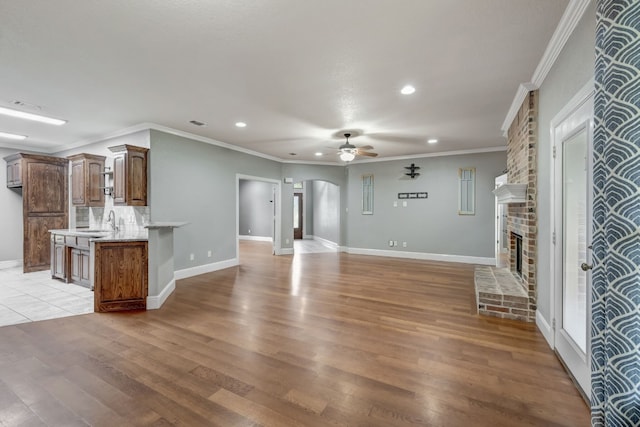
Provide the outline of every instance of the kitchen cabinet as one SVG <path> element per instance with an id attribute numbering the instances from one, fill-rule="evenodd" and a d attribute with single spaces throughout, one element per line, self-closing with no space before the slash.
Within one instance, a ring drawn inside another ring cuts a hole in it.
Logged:
<path id="1" fill-rule="evenodd" d="M 94 312 L 107 312 L 140 309 L 146 309 L 146 300 L 148 292 L 148 241 L 94 241 Z"/>
<path id="2" fill-rule="evenodd" d="M 141 206 L 147 206 L 147 159 L 148 149 L 146 148 L 128 145 L 121 145 L 108 148 L 114 153 L 113 174 L 113 199 L 114 205 Z"/>
<path id="3" fill-rule="evenodd" d="M 11 160 L 7 160 L 7 174 L 6 183 L 7 187 L 12 188 L 22 187 L 22 157 L 18 157 Z"/>
<path id="4" fill-rule="evenodd" d="M 23 203 L 23 269 L 25 273 L 49 269 L 51 261 L 49 230 L 65 228 L 68 223 L 68 160 L 63 158 L 23 153 L 18 153 L 4 158 L 7 163 L 7 186 L 13 188 L 21 188 Z"/>
<path id="5" fill-rule="evenodd" d="M 104 156 L 83 153 L 67 157 L 71 162 L 71 201 L 74 206 L 97 207 L 102 207 L 105 203 L 104 189 L 105 185 L 105 156 Z"/>
<path id="6" fill-rule="evenodd" d="M 66 267 L 67 258 L 66 253 L 67 252 L 65 243 L 64 236 L 56 235 L 51 234 L 51 274 L 53 278 L 57 278 L 66 281 L 67 278 L 66 273 L 67 268 Z"/>
<path id="7" fill-rule="evenodd" d="M 70 282 L 86 287 L 91 287 L 90 258 L 90 251 L 87 249 L 72 248 L 70 252 L 71 255 L 70 260 Z"/>

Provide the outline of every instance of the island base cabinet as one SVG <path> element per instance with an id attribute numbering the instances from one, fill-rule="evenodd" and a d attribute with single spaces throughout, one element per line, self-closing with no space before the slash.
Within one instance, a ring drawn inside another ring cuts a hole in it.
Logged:
<path id="1" fill-rule="evenodd" d="M 105 312 L 146 309 L 146 300 L 148 292 L 148 245 L 146 241 L 129 241 L 125 242 L 95 242 L 94 247 L 94 312 Z"/>

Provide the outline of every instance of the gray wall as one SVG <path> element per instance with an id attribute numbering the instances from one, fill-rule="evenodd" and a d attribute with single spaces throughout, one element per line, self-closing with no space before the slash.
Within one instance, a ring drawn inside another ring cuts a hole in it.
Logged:
<path id="1" fill-rule="evenodd" d="M 409 160 L 354 164 L 348 166 L 349 179 L 348 224 L 348 246 L 356 248 L 390 250 L 479 257 L 494 257 L 494 210 L 495 198 L 492 192 L 495 178 L 506 168 L 506 151 L 479 154 L 420 158 Z M 458 168 L 476 167 L 476 215 L 458 215 Z M 361 176 L 365 174 L 374 174 L 374 215 L 361 215 Z M 400 192 L 428 192 L 428 200 L 407 200 L 408 207 L 404 208 L 396 195 Z M 405 167 L 412 163 L 420 167 L 420 176 L 414 179 L 405 176 Z M 392 248 L 388 246 L 388 240 L 397 240 L 399 246 Z M 398 201 L 398 207 L 393 207 L 393 201 Z M 407 248 L 401 247 L 406 240 Z"/>
<path id="2" fill-rule="evenodd" d="M 339 219 L 340 211 L 340 189 L 337 185 L 324 181 L 317 180 L 312 182 L 313 208 L 313 224 L 314 236 L 333 242 L 337 244 L 340 240 L 340 223 Z"/>
<path id="3" fill-rule="evenodd" d="M 0 247 L 0 262 L 5 261 L 18 261 L 23 259 L 23 233 L 22 196 L 20 191 L 12 190 L 6 187 L 6 165 L 2 159 L 3 164 L 0 175 L 0 236 L 2 236 Z M 0 148 L 0 158 L 19 152 L 18 150 L 5 148 Z"/>
<path id="4" fill-rule="evenodd" d="M 304 181 L 305 193 L 305 213 L 305 221 L 303 225 L 304 229 L 304 236 L 313 236 L 314 232 L 313 224 L 314 218 L 314 214 L 313 199 L 314 195 L 313 190 L 313 181 Z"/>
<path id="5" fill-rule="evenodd" d="M 248 236 L 273 237 L 273 188 L 274 184 L 262 181 L 244 180 L 243 178 L 239 183 L 239 235 L 244 236 Z"/>
<path id="6" fill-rule="evenodd" d="M 174 237 L 174 261 L 176 270 L 232 259 L 236 257 L 236 173 L 278 180 L 281 180 L 281 164 L 276 162 L 193 140 L 157 131 L 152 131 L 150 162 L 151 198 L 150 208 L 152 221 L 188 221 L 189 225 L 176 229 Z M 287 202 L 292 206 L 291 193 Z M 212 257 L 208 258 L 207 251 L 212 251 Z M 190 261 L 189 256 L 194 253 L 194 260 Z M 289 214 L 289 224 L 291 224 L 291 214 Z"/>
<path id="7" fill-rule="evenodd" d="M 539 132 L 538 161 L 538 239 L 537 280 L 538 286 L 537 307 L 543 317 L 551 324 L 550 301 L 551 289 L 550 252 L 552 247 L 551 240 L 552 229 L 551 200 L 553 196 L 552 181 L 553 166 L 551 160 L 550 122 L 571 99 L 594 76 L 595 40 L 595 2 L 591 2 L 581 21 L 572 34 L 539 90 Z"/>

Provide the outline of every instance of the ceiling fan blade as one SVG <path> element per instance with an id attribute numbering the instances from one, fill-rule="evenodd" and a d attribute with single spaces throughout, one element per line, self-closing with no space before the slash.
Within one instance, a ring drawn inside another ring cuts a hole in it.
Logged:
<path id="1" fill-rule="evenodd" d="M 365 145 L 367 146 L 361 146 L 357 148 L 360 150 L 370 150 L 374 149 L 374 147 L 370 145 Z"/>
<path id="2" fill-rule="evenodd" d="M 362 151 L 358 150 L 356 154 L 362 156 L 373 157 L 377 157 L 378 155 L 377 153 Z"/>

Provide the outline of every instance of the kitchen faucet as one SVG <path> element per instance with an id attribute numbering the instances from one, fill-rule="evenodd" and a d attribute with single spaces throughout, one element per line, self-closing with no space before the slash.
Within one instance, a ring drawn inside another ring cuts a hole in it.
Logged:
<path id="1" fill-rule="evenodd" d="M 109 223 L 110 224 L 113 231 L 116 232 L 118 231 L 118 227 L 116 225 L 116 218 L 114 210 L 110 210 L 108 217 L 107 223 Z"/>

